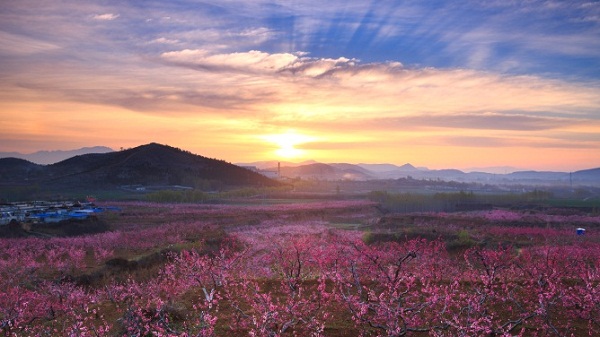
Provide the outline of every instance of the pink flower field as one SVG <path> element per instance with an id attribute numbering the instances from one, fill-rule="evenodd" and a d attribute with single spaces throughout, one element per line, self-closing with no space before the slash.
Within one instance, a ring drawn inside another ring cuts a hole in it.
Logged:
<path id="1" fill-rule="evenodd" d="M 303 203 L 253 206 L 131 203 L 119 203 L 119 214 L 102 214 L 99 220 L 109 224 L 106 232 L 82 236 L 6 238 L 0 240 L 0 333 L 5 336 L 595 336 L 600 335 L 600 240 L 597 234 L 600 217 L 592 215 L 560 215 L 504 210 L 440 214 L 424 213 L 404 215 L 382 214 L 373 203 L 364 201 L 332 201 L 323 203 Z M 576 236 L 576 227 L 586 227 L 586 235 Z"/>

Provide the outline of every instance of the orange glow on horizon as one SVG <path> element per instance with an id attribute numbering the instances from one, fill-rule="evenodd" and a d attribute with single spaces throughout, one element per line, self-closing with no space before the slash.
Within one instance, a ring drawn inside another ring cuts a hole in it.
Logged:
<path id="1" fill-rule="evenodd" d="M 85 82 L 83 75 L 76 73 L 56 79 L 56 83 L 81 83 L 82 89 L 62 88 L 63 95 L 8 86 L 7 91 L 0 92 L 1 129 L 0 151 L 30 153 L 41 150 L 65 150 L 91 146 L 107 146 L 114 149 L 134 147 L 152 142 L 178 147 L 203 156 L 225 160 L 233 163 L 277 160 L 298 162 L 313 160 L 324 163 L 388 163 L 400 165 L 407 163 L 433 169 L 502 166 L 541 170 L 573 170 L 600 167 L 600 121 L 587 111 L 596 111 L 600 106 L 598 88 L 537 77 L 503 76 L 467 70 L 430 70 L 406 69 L 401 72 L 385 63 L 370 68 L 357 68 L 350 72 L 334 68 L 331 76 L 314 78 L 301 73 L 291 74 L 256 70 L 248 75 L 241 70 L 234 76 L 220 76 L 212 72 L 199 73 L 205 81 L 189 75 L 199 71 L 175 67 L 173 75 L 205 99 L 195 99 L 195 94 L 184 95 L 158 70 L 145 72 L 149 83 L 130 83 L 124 78 L 115 78 L 114 82 Z M 98 98 L 79 95 L 97 90 L 98 83 L 115 89 Z M 165 94 L 156 93 L 157 88 L 164 88 Z M 123 92 L 128 93 L 127 100 L 121 97 Z"/>
<path id="2" fill-rule="evenodd" d="M 262 136 L 261 138 L 268 143 L 277 147 L 274 153 L 277 156 L 284 159 L 296 159 L 303 158 L 307 153 L 307 151 L 297 147 L 300 145 L 314 141 L 317 138 L 301 134 L 300 134 L 293 130 L 288 130 L 287 132 L 278 134 L 273 134 Z"/>

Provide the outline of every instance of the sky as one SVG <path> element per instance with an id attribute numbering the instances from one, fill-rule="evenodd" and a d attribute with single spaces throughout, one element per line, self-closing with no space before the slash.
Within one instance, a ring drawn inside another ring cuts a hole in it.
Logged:
<path id="1" fill-rule="evenodd" d="M 312 1 L 222 0 L 218 1 L 98 0 L 7 0 L 0 2 L 0 152 L 30 153 L 41 150 L 67 150 L 90 146 L 108 146 L 116 150 L 155 142 L 185 149 L 203 156 L 239 163 L 266 160 L 411 164 L 433 168 L 460 168 L 510 166 L 526 169 L 570 171 L 600 167 L 600 1 L 474 1 Z"/>

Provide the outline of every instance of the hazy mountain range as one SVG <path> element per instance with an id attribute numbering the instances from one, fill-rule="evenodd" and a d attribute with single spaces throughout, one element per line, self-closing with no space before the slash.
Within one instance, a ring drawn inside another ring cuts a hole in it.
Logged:
<path id="1" fill-rule="evenodd" d="M 38 164 L 44 165 L 53 164 L 70 158 L 79 155 L 94 153 L 104 153 L 113 152 L 114 150 L 108 147 L 102 146 L 96 146 L 92 147 L 88 147 L 72 150 L 37 151 L 33 153 L 27 154 L 16 152 L 0 152 L 0 158 L 17 158 L 26 160 Z"/>
<path id="2" fill-rule="evenodd" d="M 259 162 L 238 164 L 247 167 L 255 167 L 259 170 L 269 171 L 273 172 L 279 170 L 282 177 L 308 179 L 331 180 L 363 180 L 408 178 L 419 179 L 426 179 L 463 182 L 475 182 L 493 184 L 514 183 L 534 185 L 553 184 L 590 184 L 595 185 L 600 184 L 600 168 L 570 172 L 540 171 L 518 171 L 502 174 L 475 171 L 469 172 L 453 169 L 432 170 L 422 167 L 416 167 L 408 163 L 400 166 L 392 164 L 368 164 L 362 163 L 358 164 L 338 163 L 318 163 L 313 161 L 297 163 L 280 162 L 278 167 L 276 161 Z M 503 168 L 508 171 L 508 167 Z"/>
<path id="3" fill-rule="evenodd" d="M 259 180 L 256 176 L 241 178 L 247 170 L 239 171 L 239 166 L 256 168 L 258 172 L 270 171 L 269 177 L 279 170 L 280 177 L 325 180 L 366 180 L 407 178 L 497 184 L 507 183 L 538 184 L 600 184 L 600 168 L 572 172 L 536 171 L 519 171 L 510 167 L 500 167 L 492 169 L 503 173 L 494 173 L 479 171 L 466 172 L 454 169 L 431 170 L 424 167 L 416 167 L 411 164 L 397 165 L 386 163 L 377 164 L 321 163 L 311 160 L 298 163 L 279 161 L 266 161 L 232 164 L 192 154 L 186 151 L 163 145 L 152 143 L 123 151 L 114 151 L 107 147 L 97 146 L 68 151 L 42 151 L 30 154 L 8 153 L 0 153 L 0 173 L 0 177 L 4 183 L 34 181 L 58 184 L 88 182 L 112 184 L 179 184 L 192 186 L 199 180 L 212 180 L 224 185 L 268 185 L 270 180 L 261 175 Z"/>

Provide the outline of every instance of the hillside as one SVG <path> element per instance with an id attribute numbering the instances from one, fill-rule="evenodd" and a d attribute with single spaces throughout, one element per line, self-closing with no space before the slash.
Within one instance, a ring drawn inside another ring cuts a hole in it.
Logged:
<path id="1" fill-rule="evenodd" d="M 340 163 L 332 164 L 315 163 L 313 164 L 303 165 L 292 167 L 281 167 L 281 175 L 285 177 L 294 178 L 300 177 L 306 179 L 329 180 L 368 180 L 373 178 L 371 174 L 366 170 L 356 165 Z"/>
<path id="2" fill-rule="evenodd" d="M 571 177 L 572 180 L 577 182 L 582 181 L 600 181 L 600 168 L 596 168 L 594 169 L 582 170 L 574 172 Z"/>
<path id="3" fill-rule="evenodd" d="M 17 158 L 0 158 L 0 182 L 4 183 L 13 182 L 25 182 L 31 179 L 35 179 L 42 175 L 44 170 L 44 166 L 36 164 L 26 160 Z"/>
<path id="4" fill-rule="evenodd" d="M 100 154 L 86 154 L 73 157 L 51 165 L 39 165 L 15 158 L 5 158 L 0 160 L 0 174 L 4 185 L 26 186 L 33 185 L 42 190 L 60 191 L 62 189 L 105 189 L 118 188 L 125 185 L 164 186 L 180 185 L 194 187 L 240 187 L 277 186 L 279 183 L 256 173 L 223 161 L 204 157 L 169 146 L 152 143 L 127 150 Z"/>

